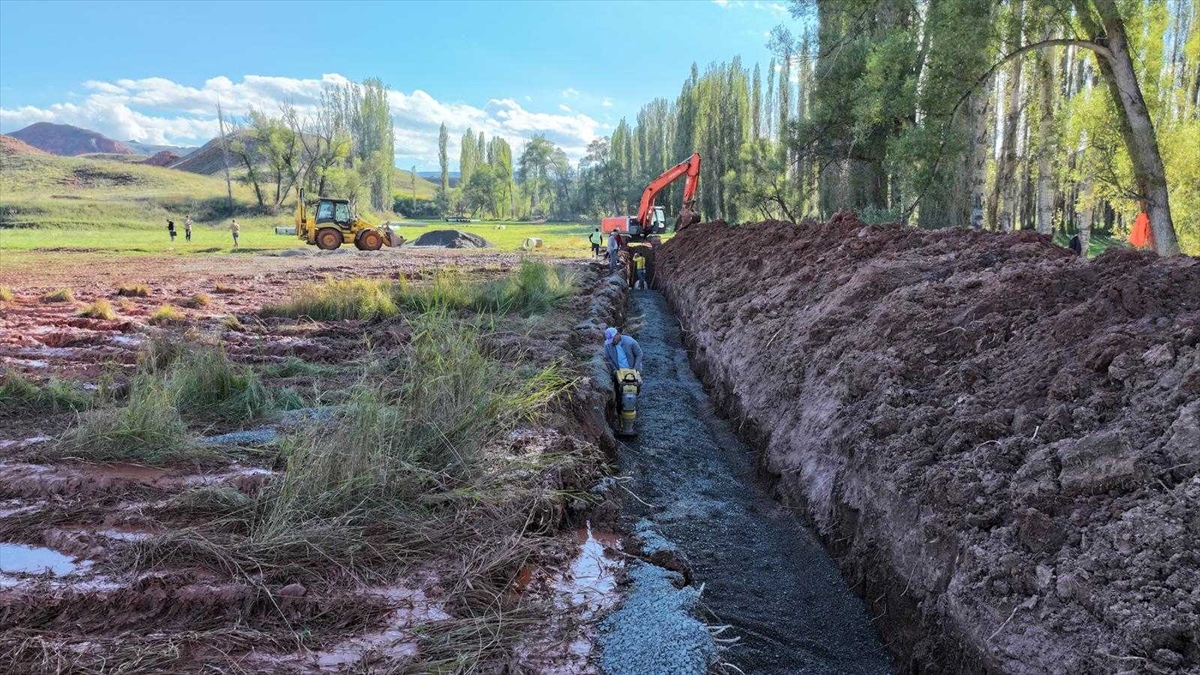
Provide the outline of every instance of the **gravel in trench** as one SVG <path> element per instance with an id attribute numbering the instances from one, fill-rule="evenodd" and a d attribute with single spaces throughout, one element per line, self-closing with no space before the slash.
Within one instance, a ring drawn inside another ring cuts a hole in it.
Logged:
<path id="1" fill-rule="evenodd" d="M 847 587 L 834 564 L 802 521 L 774 500 L 756 474 L 752 450 L 737 438 L 727 421 L 720 419 L 691 368 L 681 341 L 679 325 L 666 300 L 656 291 L 633 291 L 630 316 L 642 324 L 635 336 L 645 352 L 644 386 L 639 406 L 639 437 L 625 440 L 620 453 L 620 471 L 633 479 L 629 487 L 646 505 L 633 498 L 625 499 L 624 514 L 631 522 L 646 517 L 657 532 L 673 542 L 690 563 L 695 585 L 705 584 L 701 603 L 713 613 L 710 622 L 732 626 L 721 637 L 738 636 L 740 641 L 724 658 L 748 674 L 833 673 L 876 674 L 892 671 L 863 603 Z"/>

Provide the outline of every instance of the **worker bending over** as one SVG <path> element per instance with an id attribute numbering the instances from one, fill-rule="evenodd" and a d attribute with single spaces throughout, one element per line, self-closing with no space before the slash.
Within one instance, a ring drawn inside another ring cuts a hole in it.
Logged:
<path id="1" fill-rule="evenodd" d="M 643 355 L 639 344 L 634 338 L 621 334 L 616 327 L 608 327 L 605 332 L 604 352 L 609 370 L 614 373 L 619 370 L 626 369 L 632 369 L 638 372 L 639 376 L 643 366 Z"/>

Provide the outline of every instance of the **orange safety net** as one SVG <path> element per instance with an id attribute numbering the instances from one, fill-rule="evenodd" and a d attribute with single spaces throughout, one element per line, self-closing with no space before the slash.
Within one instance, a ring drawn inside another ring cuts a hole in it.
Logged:
<path id="1" fill-rule="evenodd" d="M 1148 215 L 1144 212 L 1140 212 L 1134 222 L 1130 235 L 1129 240 L 1132 245 L 1138 248 L 1152 246 L 1153 241 L 1153 237 L 1150 226 L 1150 221 Z"/>

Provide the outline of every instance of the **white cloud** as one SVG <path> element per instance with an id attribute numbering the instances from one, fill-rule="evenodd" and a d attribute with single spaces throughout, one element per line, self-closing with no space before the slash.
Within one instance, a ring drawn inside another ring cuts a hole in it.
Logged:
<path id="1" fill-rule="evenodd" d="M 612 107 L 613 105 L 611 98 L 606 97 L 602 99 L 601 104 L 604 107 Z"/>
<path id="2" fill-rule="evenodd" d="M 572 87 L 565 88 L 560 93 L 563 98 L 571 98 L 578 97 L 581 93 L 580 91 Z"/>
<path id="3" fill-rule="evenodd" d="M 715 4 L 723 8 L 728 8 L 730 4 L 730 0 L 712 0 L 713 4 Z"/>
<path id="4" fill-rule="evenodd" d="M 314 113 L 325 86 L 346 84 L 348 79 L 338 74 L 327 74 L 310 79 L 247 75 L 238 83 L 225 76 L 210 78 L 200 87 L 189 87 L 165 78 L 121 79 L 114 81 L 86 81 L 83 86 L 91 92 L 80 102 L 57 103 L 44 107 L 0 108 L 0 131 L 10 131 L 41 120 L 90 128 L 118 140 L 192 145 L 205 142 L 217 134 L 216 106 L 219 100 L 227 115 L 243 116 L 252 108 L 274 111 L 284 102 L 293 104 L 302 115 Z M 504 136 L 518 152 L 523 140 L 540 133 L 561 147 L 574 159 L 581 157 L 602 126 L 595 120 L 562 104 L 560 112 L 544 113 L 528 110 L 512 98 L 491 99 L 482 107 L 456 102 L 442 102 L 419 88 L 408 93 L 394 89 L 387 92 L 395 129 L 395 154 L 406 167 L 414 161 L 425 166 L 436 166 L 438 129 L 444 121 L 450 133 L 452 162 L 457 162 L 459 139 L 467 128 L 493 136 Z M 566 89 L 563 96 L 578 96 L 578 90 Z"/>
<path id="5" fill-rule="evenodd" d="M 570 113 L 573 112 L 572 108 L 568 106 L 565 104 L 559 104 L 558 107 L 562 111 Z"/>

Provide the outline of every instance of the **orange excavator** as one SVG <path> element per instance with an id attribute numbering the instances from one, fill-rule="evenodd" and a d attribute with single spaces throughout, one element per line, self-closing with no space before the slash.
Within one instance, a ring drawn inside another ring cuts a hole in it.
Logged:
<path id="1" fill-rule="evenodd" d="M 615 231 L 623 249 L 627 247 L 630 241 L 650 241 L 652 245 L 657 243 L 657 235 L 665 233 L 667 228 L 664 208 L 654 204 L 657 194 L 680 177 L 686 176 L 683 198 L 683 206 L 675 222 L 676 231 L 699 221 L 699 214 L 694 207 L 696 190 L 698 185 L 701 162 L 700 153 L 694 153 L 686 160 L 665 171 L 646 187 L 641 198 L 637 215 L 602 218 L 601 231 L 605 234 Z"/>

